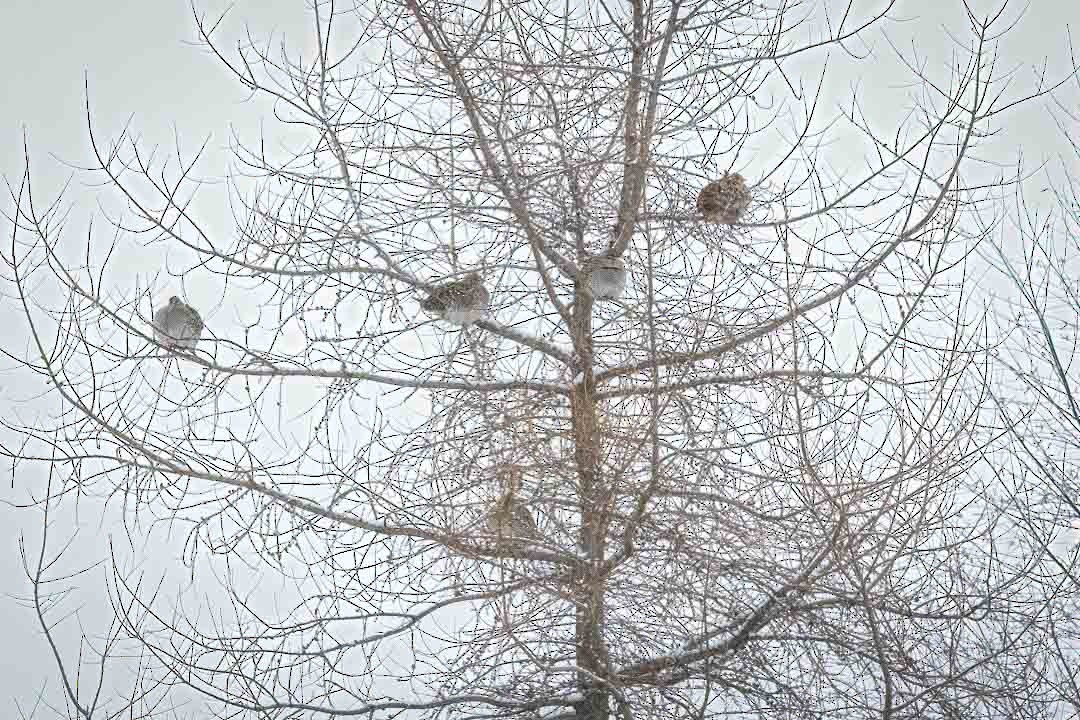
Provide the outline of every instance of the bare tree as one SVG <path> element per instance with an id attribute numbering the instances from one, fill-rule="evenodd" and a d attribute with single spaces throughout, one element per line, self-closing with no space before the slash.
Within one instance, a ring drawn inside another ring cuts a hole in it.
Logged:
<path id="1" fill-rule="evenodd" d="M 98 177 L 127 203 L 108 248 L 67 252 L 64 203 L 39 200 L 29 170 L 13 188 L 7 282 L 34 339 L 23 367 L 46 378 L 59 410 L 52 425 L 9 423 L 22 438 L 10 457 L 65 468 L 67 490 L 122 502 L 132 527 L 187 525 L 185 556 L 228 595 L 219 608 L 172 605 L 114 572 L 117 618 L 143 652 L 139 680 L 155 694 L 195 694 L 216 717 L 816 717 L 949 718 L 1043 713 L 1042 677 L 1030 670 L 1047 604 L 1023 579 L 1040 555 L 997 546 L 998 506 L 985 502 L 988 454 L 1002 436 L 982 370 L 992 347 L 964 270 L 977 240 L 960 220 L 997 199 L 1002 185 L 968 166 L 1007 109 L 1051 88 L 1006 94 L 993 67 L 1006 10 L 982 16 L 969 8 L 952 65 L 934 74 L 915 56 L 892 50 L 912 82 L 896 126 L 875 124 L 858 91 L 827 112 L 827 52 L 839 51 L 858 72 L 880 72 L 889 54 L 866 40 L 889 25 L 890 2 L 866 17 L 859 6 L 753 2 L 455 3 L 406 1 L 313 5 L 314 50 L 306 53 L 249 38 L 231 52 L 216 40 L 220 19 L 198 18 L 198 36 L 243 87 L 270 104 L 282 135 L 237 142 L 229 196 L 236 227 L 226 234 L 199 220 L 198 153 L 162 159 L 126 131 L 106 143 L 88 120 Z M 125 254 L 157 243 L 184 257 L 179 290 L 157 277 L 115 290 Z M 266 593 L 268 573 L 289 589 Z"/>
<path id="2" fill-rule="evenodd" d="M 1080 628 L 1075 620 L 1080 616 L 1080 404 L 1080 286 L 1075 278 L 1080 277 L 1080 198 L 1074 180 L 1080 170 L 1080 149 L 1068 130 L 1078 121 L 1074 109 L 1059 101 L 1057 119 L 1075 153 L 1063 157 L 1017 189 L 1012 221 L 1001 229 L 998 241 L 986 250 L 1013 290 L 1003 301 L 999 321 L 1008 338 L 995 352 L 995 366 L 1000 368 L 995 397 L 1011 438 L 1011 461 L 997 472 L 1010 491 L 1009 518 L 1045 558 L 1038 577 L 1050 587 L 1055 606 L 1046 628 L 1046 649 L 1039 671 L 1050 682 L 1056 700 L 1069 708 L 1073 716 L 1080 715 Z M 1073 82 L 1073 100 L 1080 86 Z"/>

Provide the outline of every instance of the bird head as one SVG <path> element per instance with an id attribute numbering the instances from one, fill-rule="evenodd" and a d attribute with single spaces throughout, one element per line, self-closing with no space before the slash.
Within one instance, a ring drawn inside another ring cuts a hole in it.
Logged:
<path id="1" fill-rule="evenodd" d="M 176 306 L 182 303 L 181 299 L 177 296 L 171 296 L 168 301 L 170 306 Z"/>

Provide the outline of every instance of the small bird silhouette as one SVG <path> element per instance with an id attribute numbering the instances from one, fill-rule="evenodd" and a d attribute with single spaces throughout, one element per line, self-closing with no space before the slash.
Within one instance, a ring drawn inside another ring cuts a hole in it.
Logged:
<path id="1" fill-rule="evenodd" d="M 171 296 L 167 305 L 158 309 L 153 316 L 154 335 L 156 342 L 165 347 L 193 351 L 204 329 L 204 324 L 199 314 L 195 309 L 181 301 L 179 297 Z"/>
<path id="2" fill-rule="evenodd" d="M 480 273 L 472 272 L 462 279 L 445 283 L 434 287 L 429 293 L 428 297 L 420 301 L 420 308 L 425 311 L 434 314 L 455 325 L 466 326 L 479 320 L 485 315 L 490 301 L 490 294 L 484 286 Z"/>
<path id="3" fill-rule="evenodd" d="M 731 224 L 738 222 L 751 203 L 752 195 L 743 177 L 737 173 L 724 174 L 721 179 L 708 183 L 697 195 L 697 207 L 707 222 Z"/>

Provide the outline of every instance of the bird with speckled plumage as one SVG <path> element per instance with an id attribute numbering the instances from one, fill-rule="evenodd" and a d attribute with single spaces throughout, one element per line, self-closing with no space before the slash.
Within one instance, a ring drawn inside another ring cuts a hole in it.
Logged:
<path id="1" fill-rule="evenodd" d="M 467 326 L 483 318 L 487 311 L 491 296 L 483 283 L 482 275 L 473 271 L 460 280 L 450 281 L 434 287 L 429 291 L 428 297 L 420 301 L 420 308 L 426 312 L 433 314 L 455 325 Z"/>
<path id="2" fill-rule="evenodd" d="M 697 208 L 707 222 L 713 223 L 734 224 L 740 221 L 751 203 L 752 195 L 743 177 L 737 173 L 728 173 L 718 180 L 708 183 L 699 193 L 697 199 Z"/>

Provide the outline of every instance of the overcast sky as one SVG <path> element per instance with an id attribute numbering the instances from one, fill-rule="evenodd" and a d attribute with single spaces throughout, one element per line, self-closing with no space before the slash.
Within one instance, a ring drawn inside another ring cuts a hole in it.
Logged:
<path id="1" fill-rule="evenodd" d="M 0 131 L 0 174 L 16 184 L 22 168 L 22 137 L 25 129 L 40 191 L 53 193 L 72 171 L 57 160 L 83 165 L 88 157 L 84 81 L 88 82 L 95 127 L 107 138 L 115 135 L 129 118 L 148 142 L 172 143 L 175 134 L 192 146 L 211 135 L 211 153 L 202 167 L 204 176 L 224 172 L 229 127 L 250 135 L 259 127 L 261 110 L 194 41 L 193 14 L 187 2 L 167 0 L 100 0 L 80 1 L 4 0 L 0 19 Z M 46 647 L 30 613 L 10 596 L 25 595 L 29 588 L 19 567 L 17 540 L 19 529 L 33 530 L 38 516 L 0 506 L 0 666 L 0 708 L 10 696 L 24 704 L 55 673 Z M 1030 66 L 1047 56 L 1058 70 L 1066 66 L 1065 26 L 1080 27 L 1080 4 L 1074 0 L 1031 0 L 1027 14 L 1005 47 L 1004 64 L 1019 67 L 1017 83 L 1030 82 Z M 1032 106 L 1004 120 L 1010 128 L 996 140 L 1004 162 L 1016 161 L 1016 151 L 1022 147 L 1029 168 L 1065 149 L 1060 136 L 1041 106 Z M 259 33 L 278 32 L 299 43 L 309 28 L 305 2 L 239 0 L 233 3 L 231 33 L 245 20 Z M 954 0 L 901 0 L 896 16 L 911 19 L 894 37 L 926 42 L 925 51 L 939 53 L 948 45 L 935 11 L 960 4 Z M 0 498 L 18 502 L 43 481 L 44 473 L 29 473 L 10 480 L 7 468 L 0 475 Z M 78 175 L 68 197 L 77 204 L 76 224 L 93 210 L 94 190 Z M 13 375 L 0 372 L 0 412 L 10 413 Z M 889 95 L 870 71 L 858 78 L 885 103 Z M 0 337 L 10 347 L 19 347 L 20 329 L 3 322 Z M 96 528 L 95 517 L 82 517 L 94 537 L 106 537 L 110 528 Z M 212 16 L 225 4 L 197 0 L 198 6 Z M 163 547 L 163 565 L 179 555 L 178 544 Z M 221 231 L 225 232 L 225 193 L 221 185 Z M 6 221 L 0 220 L 4 237 L 10 232 Z M 10 306 L 4 308 L 4 317 L 12 316 Z"/>

